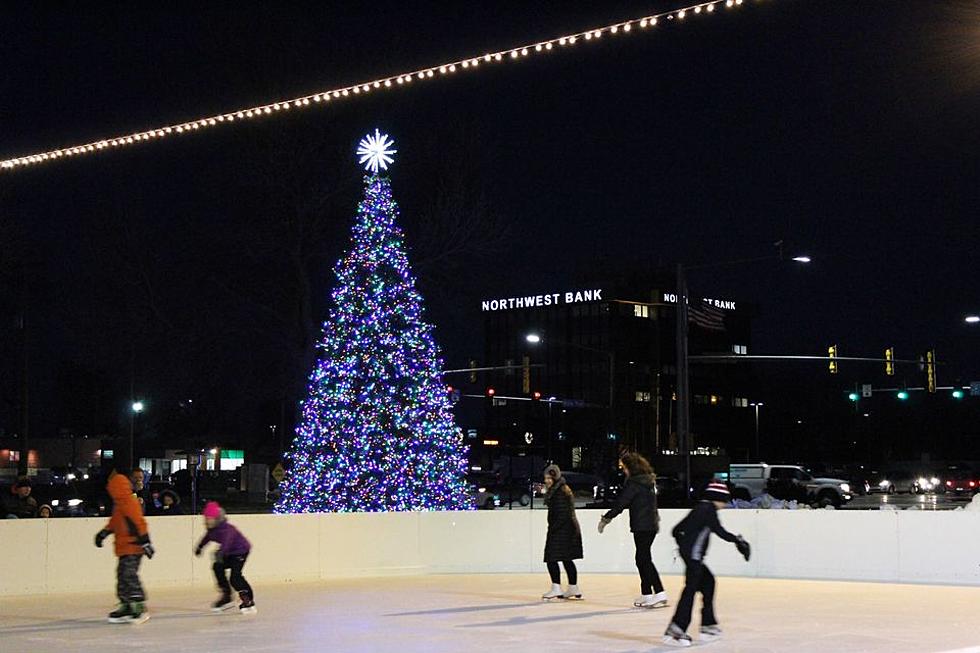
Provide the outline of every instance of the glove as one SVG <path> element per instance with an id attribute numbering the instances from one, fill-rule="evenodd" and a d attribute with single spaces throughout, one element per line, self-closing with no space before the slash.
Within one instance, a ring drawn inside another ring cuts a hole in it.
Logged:
<path id="1" fill-rule="evenodd" d="M 141 546 L 143 550 L 148 559 L 152 559 L 155 554 L 155 550 L 151 543 L 147 542 Z"/>
<path id="2" fill-rule="evenodd" d="M 751 548 L 749 543 L 740 536 L 735 543 L 737 549 L 743 556 L 746 561 L 749 561 L 751 553 Z"/>
<path id="3" fill-rule="evenodd" d="M 194 553 L 195 557 L 200 557 L 200 556 L 202 553 L 202 548 L 200 547 L 196 547 Z"/>
<path id="4" fill-rule="evenodd" d="M 603 533 L 604 529 L 610 522 L 611 521 L 604 518 L 600 518 L 600 520 L 598 526 L 598 531 L 601 535 Z"/>
<path id="5" fill-rule="evenodd" d="M 102 529 L 96 534 L 95 539 L 95 547 L 101 548 L 105 539 L 111 534 L 111 531 L 107 529 Z"/>

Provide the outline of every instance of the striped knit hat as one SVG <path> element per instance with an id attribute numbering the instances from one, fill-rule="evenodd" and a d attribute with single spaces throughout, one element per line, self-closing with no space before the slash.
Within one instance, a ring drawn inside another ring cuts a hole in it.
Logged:
<path id="1" fill-rule="evenodd" d="M 704 493 L 704 499 L 711 501 L 721 501 L 727 503 L 731 501 L 731 495 L 725 483 L 714 481 L 709 483 Z"/>

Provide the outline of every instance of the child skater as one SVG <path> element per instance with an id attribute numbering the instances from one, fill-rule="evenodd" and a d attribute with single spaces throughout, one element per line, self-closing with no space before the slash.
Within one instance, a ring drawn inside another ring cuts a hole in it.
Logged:
<path id="1" fill-rule="evenodd" d="M 672 531 L 686 566 L 685 585 L 672 620 L 663 637 L 664 644 L 684 647 L 691 646 L 692 640 L 686 632 L 691 620 L 695 593 L 701 592 L 703 605 L 699 639 L 710 642 L 721 637 L 722 633 L 714 614 L 713 603 L 715 587 L 715 578 L 704 562 L 710 536 L 712 532 L 728 542 L 733 542 L 747 562 L 750 556 L 750 546 L 742 537 L 731 534 L 720 525 L 717 512 L 729 505 L 731 499 L 730 492 L 724 483 L 711 482 L 706 489 L 703 498 Z"/>
<path id="2" fill-rule="evenodd" d="M 641 596 L 634 601 L 634 606 L 642 608 L 661 608 L 667 606 L 667 596 L 659 574 L 652 560 L 651 548 L 659 529 L 659 518 L 655 483 L 656 477 L 650 464 L 643 456 L 637 453 L 627 453 L 620 459 L 626 477 L 626 481 L 614 507 L 601 517 L 598 528 L 600 534 L 611 521 L 625 510 L 629 509 L 630 525 L 635 545 L 635 562 L 640 576 Z"/>
<path id="3" fill-rule="evenodd" d="M 207 542 L 215 542 L 219 548 L 214 555 L 213 571 L 221 594 L 218 600 L 213 603 L 212 608 L 216 613 L 235 606 L 231 593 L 232 586 L 237 591 L 241 600 L 239 611 L 243 614 L 254 614 L 256 610 L 252 589 L 241 573 L 251 549 L 249 541 L 238 530 L 228 522 L 224 511 L 217 502 L 207 502 L 203 510 L 207 531 L 195 549 L 195 555 L 200 556 Z M 226 570 L 230 570 L 230 584 L 226 574 Z"/>
<path id="4" fill-rule="evenodd" d="M 145 596 L 138 574 L 139 566 L 143 556 L 152 558 L 155 552 L 150 542 L 147 526 L 142 509 L 133 492 L 133 487 L 128 475 L 128 470 L 117 468 L 110 473 L 107 490 L 113 501 L 113 511 L 109 522 L 95 537 L 95 545 L 101 548 L 105 539 L 113 533 L 115 553 L 118 558 L 117 573 L 117 593 L 120 603 L 120 607 L 108 615 L 109 623 L 143 623 L 149 618 L 144 604 Z"/>
<path id="5" fill-rule="evenodd" d="M 583 558 L 583 551 L 580 527 L 575 515 L 573 494 L 558 466 L 551 464 L 544 471 L 544 481 L 546 492 L 544 501 L 548 508 L 548 526 L 544 556 L 552 582 L 552 589 L 541 597 L 545 600 L 559 599 L 582 600 L 582 595 L 577 585 L 577 571 L 574 560 Z M 563 564 L 569 583 L 567 590 L 563 592 L 561 588 L 559 562 Z"/>

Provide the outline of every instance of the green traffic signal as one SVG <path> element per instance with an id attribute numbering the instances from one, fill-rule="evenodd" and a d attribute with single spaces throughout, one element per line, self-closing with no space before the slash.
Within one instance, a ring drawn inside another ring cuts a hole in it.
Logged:
<path id="1" fill-rule="evenodd" d="M 856 393 L 852 392 L 848 394 L 848 399 L 853 402 L 857 402 L 860 396 Z"/>
<path id="2" fill-rule="evenodd" d="M 899 391 L 897 394 L 897 398 L 900 400 L 907 400 L 909 397 L 909 393 L 906 391 Z"/>
<path id="3" fill-rule="evenodd" d="M 955 399 L 962 399 L 964 396 L 964 392 L 961 390 L 957 389 L 952 392 L 952 397 Z"/>

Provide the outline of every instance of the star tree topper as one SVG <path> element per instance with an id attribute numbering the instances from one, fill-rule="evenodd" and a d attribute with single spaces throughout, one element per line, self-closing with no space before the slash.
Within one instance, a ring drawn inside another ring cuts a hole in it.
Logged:
<path id="1" fill-rule="evenodd" d="M 398 152 L 390 147 L 394 145 L 394 141 L 389 139 L 388 134 L 381 134 L 377 128 L 373 134 L 369 134 L 360 141 L 357 153 L 360 158 L 359 163 L 365 165 L 365 169 L 370 171 L 374 174 L 378 174 L 379 168 L 386 171 L 389 164 L 393 163 L 392 155 Z"/>

